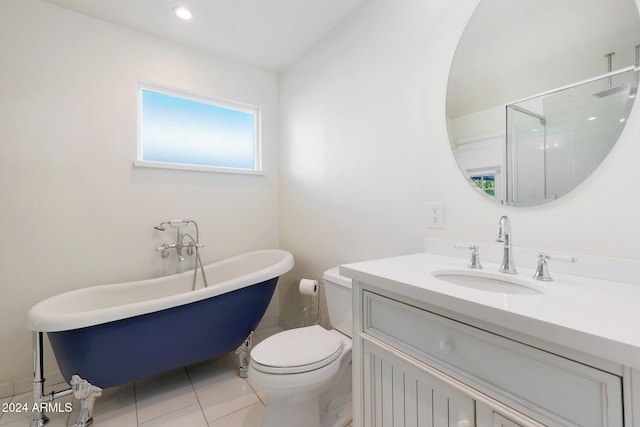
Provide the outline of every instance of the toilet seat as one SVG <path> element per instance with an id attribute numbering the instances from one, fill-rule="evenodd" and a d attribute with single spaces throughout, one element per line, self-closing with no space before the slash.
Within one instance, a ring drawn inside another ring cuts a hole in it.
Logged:
<path id="1" fill-rule="evenodd" d="M 294 329 L 281 332 L 266 339 L 254 347 L 251 352 L 251 363 L 255 369 L 266 373 L 281 374 L 293 374 L 307 372 L 324 367 L 339 358 L 343 351 L 344 343 L 341 338 L 318 325 Z"/>

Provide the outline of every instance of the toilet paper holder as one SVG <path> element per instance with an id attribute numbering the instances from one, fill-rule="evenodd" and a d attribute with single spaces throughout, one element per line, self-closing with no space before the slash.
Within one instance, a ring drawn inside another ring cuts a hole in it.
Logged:
<path id="1" fill-rule="evenodd" d="M 321 323 L 321 314 L 319 305 L 308 305 L 304 307 L 301 313 L 300 320 L 300 325 L 301 327 L 317 325 Z"/>
<path id="2" fill-rule="evenodd" d="M 299 288 L 300 290 L 301 297 L 308 296 L 309 298 L 309 304 L 304 306 L 300 315 L 300 325 L 301 327 L 317 325 L 321 323 L 321 313 L 319 305 L 319 298 L 318 293 L 319 287 L 322 283 L 322 280 L 301 279 Z"/>

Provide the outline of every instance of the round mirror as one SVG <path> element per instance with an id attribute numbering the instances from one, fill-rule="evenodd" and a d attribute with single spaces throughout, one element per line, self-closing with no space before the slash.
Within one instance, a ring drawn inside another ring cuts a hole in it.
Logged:
<path id="1" fill-rule="evenodd" d="M 640 18 L 635 0 L 482 0 L 474 12 L 461 37 L 451 67 L 448 86 L 446 111 L 451 148 L 462 171 L 477 189 L 499 203 L 514 206 L 530 206 L 551 201 L 568 193 L 588 177 L 604 159 L 618 139 L 628 117 L 638 89 L 640 53 Z"/>

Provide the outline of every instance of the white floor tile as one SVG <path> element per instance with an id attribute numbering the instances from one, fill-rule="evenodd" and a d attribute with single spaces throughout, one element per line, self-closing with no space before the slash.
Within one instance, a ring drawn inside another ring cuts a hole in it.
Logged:
<path id="1" fill-rule="evenodd" d="M 124 385 L 104 390 L 103 389 L 102 396 L 96 399 L 93 414 L 95 418 L 116 412 L 120 412 L 128 410 L 136 411 L 136 402 L 134 384 L 130 383 Z M 81 408 L 78 401 L 76 407 Z"/>
<path id="2" fill-rule="evenodd" d="M 30 425 L 28 420 L 33 419 L 34 400 L 33 395 L 33 391 L 31 391 L 21 393 L 9 398 L 2 398 L 0 402 L 9 402 L 16 405 L 7 407 L 8 412 L 0 413 L 0 426 L 4 427 L 9 426 L 18 425 L 18 420 L 24 425 Z M 65 404 L 73 402 L 73 396 L 69 395 L 58 399 L 50 403 L 51 407 L 60 409 L 56 412 L 44 411 L 51 421 L 47 425 L 60 426 L 65 427 L 70 414 L 66 411 Z M 49 393 L 55 390 L 59 391 L 70 388 L 64 383 L 54 384 L 45 387 L 45 393 Z"/>
<path id="3" fill-rule="evenodd" d="M 32 393 L 23 393 L 13 397 L 8 408 L 9 412 L 4 413 L 0 419 L 0 427 L 17 425 L 17 420 L 24 425 L 29 425 L 30 421 L 33 417 L 34 401 Z M 44 411 L 51 421 L 47 426 L 54 425 L 66 426 L 70 413 L 65 405 L 72 402 L 73 396 L 69 395 L 49 403 L 53 411 Z M 58 409 L 53 410 L 54 407 Z"/>
<path id="4" fill-rule="evenodd" d="M 69 414 L 54 414 L 49 416 L 49 422 L 45 425 L 48 427 L 67 427 L 67 423 Z M 7 424 L 0 424 L 4 427 L 29 427 L 31 417 L 28 419 L 24 418 L 16 420 Z"/>
<path id="5" fill-rule="evenodd" d="M 197 393 L 199 401 L 206 418 L 209 422 L 230 414 L 231 413 L 259 402 L 258 398 L 254 391 L 244 379 L 238 377 L 233 379 L 222 382 L 206 389 L 202 390 Z"/>
<path id="6" fill-rule="evenodd" d="M 33 409 L 33 397 L 32 393 L 22 393 L 11 398 L 6 412 L 3 413 L 0 419 L 0 425 L 4 426 L 6 424 L 10 425 L 17 420 L 23 420 L 33 418 L 32 407 Z"/>
<path id="7" fill-rule="evenodd" d="M 177 386 L 181 386 L 190 383 L 188 376 L 184 368 L 172 370 L 161 374 L 135 381 L 136 395 L 147 394 L 156 394 L 159 392 L 169 390 Z"/>
<path id="8" fill-rule="evenodd" d="M 33 414 L 34 413 L 30 412 L 24 416 L 4 417 L 0 419 L 0 426 L 6 427 L 23 426 L 21 427 L 29 426 L 31 421 L 33 418 Z M 48 427 L 66 427 L 70 414 L 70 413 L 63 411 L 59 411 L 61 412 L 47 413 L 49 420 Z M 31 411 L 32 407 L 28 409 Z"/>
<path id="9" fill-rule="evenodd" d="M 227 354 L 209 361 L 187 367 L 187 372 L 195 390 L 198 391 L 212 386 L 218 383 L 238 377 L 238 371 L 236 366 Z"/>
<path id="10" fill-rule="evenodd" d="M 266 405 L 267 403 L 267 394 L 264 392 L 258 389 L 249 382 L 248 382 L 260 400 L 262 401 L 263 405 Z"/>
<path id="11" fill-rule="evenodd" d="M 192 427 L 208 427 L 204 416 L 198 404 L 195 404 L 154 419 L 146 423 L 140 424 L 140 427 L 183 427 L 187 426 Z M 100 424 L 100 426 L 96 425 L 95 427 L 102 427 Z"/>
<path id="12" fill-rule="evenodd" d="M 3 404 L 4 405 L 7 404 L 11 401 L 11 397 L 3 397 L 5 398 L 0 398 L 0 408 L 4 408 Z M 4 413 L 5 412 L 0 411 L 0 425 L 2 424 L 2 420 Z"/>
<path id="13" fill-rule="evenodd" d="M 96 399 L 93 413 L 94 425 L 101 427 L 138 427 L 135 393 L 133 382 L 120 386 L 103 390 L 102 395 Z M 69 419 L 71 425 L 78 419 L 80 408 L 80 403 L 76 400 L 74 403 L 74 411 Z"/>
<path id="14" fill-rule="evenodd" d="M 184 369 L 179 369 L 150 378 L 144 379 L 135 383 L 138 417 L 138 422 L 143 423 L 156 418 L 197 403 L 197 400 L 195 392 Z"/>
<path id="15" fill-rule="evenodd" d="M 209 423 L 209 427 L 260 427 L 263 419 L 265 409 L 263 404 L 259 402 L 248 407 L 239 410 Z"/>
<path id="16" fill-rule="evenodd" d="M 122 410 L 116 411 L 98 416 L 94 416 L 94 421 L 93 426 L 98 427 L 138 427 L 138 421 L 135 406 L 132 411 Z M 73 425 L 77 421 L 77 417 L 73 418 L 70 418 L 69 425 Z"/>

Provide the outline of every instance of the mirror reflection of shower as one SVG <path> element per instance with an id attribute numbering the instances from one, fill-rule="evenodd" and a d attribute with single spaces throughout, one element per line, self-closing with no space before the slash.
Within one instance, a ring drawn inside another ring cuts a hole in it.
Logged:
<path id="1" fill-rule="evenodd" d="M 540 115 L 516 105 L 508 105 L 506 111 L 507 128 L 506 141 L 506 169 L 507 173 L 506 194 L 507 199 L 514 202 L 539 201 L 547 198 L 546 171 L 547 152 L 551 151 L 546 142 L 546 119 Z"/>
<path id="2" fill-rule="evenodd" d="M 614 145 L 623 129 L 630 112 L 638 87 L 638 65 L 611 72 L 522 100 L 506 106 L 505 189 L 505 200 L 507 204 L 521 206 L 534 205 L 561 197 L 590 176 Z M 610 67 L 613 53 L 605 55 Z"/>
<path id="3" fill-rule="evenodd" d="M 199 244 L 199 229 L 197 224 L 194 220 L 186 219 L 175 219 L 173 220 L 163 221 L 153 229 L 163 232 L 166 231 L 165 226 L 169 226 L 176 230 L 176 242 L 169 244 L 166 243 L 160 246 L 155 248 L 155 250 L 161 252 L 161 257 L 164 259 L 168 258 L 171 250 L 175 250 L 178 262 L 184 262 L 186 259 L 182 251 L 185 250 L 187 255 L 191 256 L 195 255 L 195 262 L 192 289 L 196 290 L 198 268 L 200 268 L 205 288 L 208 284 L 202 262 L 200 258 L 199 249 L 205 245 Z M 182 230 L 192 223 L 195 230 L 195 238 L 189 233 Z"/>
<path id="4" fill-rule="evenodd" d="M 606 89 L 596 92 L 592 95 L 601 98 L 617 94 L 628 90 L 630 87 L 623 83 L 618 85 L 614 86 L 613 81 L 613 76 L 609 76 L 607 79 L 607 85 Z M 611 52 L 604 55 L 607 60 L 607 72 L 612 73 L 613 56 L 616 52 Z M 636 56 L 638 51 L 638 47 L 636 45 Z M 638 60 L 636 57 L 636 64 Z"/>

